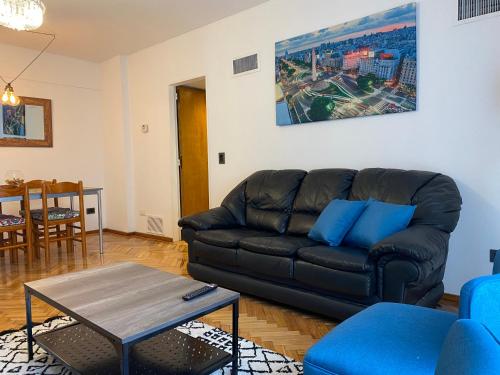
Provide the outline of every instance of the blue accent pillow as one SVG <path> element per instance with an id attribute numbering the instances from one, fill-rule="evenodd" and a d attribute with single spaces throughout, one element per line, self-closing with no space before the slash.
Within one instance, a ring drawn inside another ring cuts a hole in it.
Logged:
<path id="1" fill-rule="evenodd" d="M 344 237 L 364 211 L 367 206 L 367 201 L 357 201 L 337 200 L 337 199 L 330 202 L 322 212 L 309 232 L 308 237 L 316 241 L 323 242 L 331 246 L 339 246 Z"/>
<path id="2" fill-rule="evenodd" d="M 407 205 L 401 205 L 382 202 L 370 199 L 363 213 L 346 236 L 344 242 L 350 246 L 364 248 L 369 248 L 385 238 L 390 236 L 395 233 L 406 229 L 412 218 L 417 206 Z"/>

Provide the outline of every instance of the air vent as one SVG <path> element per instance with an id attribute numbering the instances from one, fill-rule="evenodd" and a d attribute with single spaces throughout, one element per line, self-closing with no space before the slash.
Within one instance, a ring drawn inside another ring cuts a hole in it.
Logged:
<path id="1" fill-rule="evenodd" d="M 148 233 L 160 235 L 164 235 L 164 222 L 162 217 L 156 216 L 147 216 L 147 229 Z"/>
<path id="2" fill-rule="evenodd" d="M 258 71 L 258 54 L 251 55 L 233 60 L 233 74 L 236 76 L 243 74 L 254 72 Z"/>
<path id="3" fill-rule="evenodd" d="M 500 0 L 458 0 L 458 21 L 464 21 L 474 19 L 483 16 L 495 13 L 500 12 Z"/>

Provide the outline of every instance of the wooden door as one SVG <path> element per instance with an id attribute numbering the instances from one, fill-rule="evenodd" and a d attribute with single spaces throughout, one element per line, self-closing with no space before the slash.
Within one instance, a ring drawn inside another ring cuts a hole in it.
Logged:
<path id="1" fill-rule="evenodd" d="M 180 166 L 179 165 L 180 185 L 181 207 L 181 217 L 208 210 L 209 206 L 208 181 L 208 162 L 207 139 L 206 114 L 206 98 L 204 90 L 181 86 L 177 88 L 178 141 Z"/>

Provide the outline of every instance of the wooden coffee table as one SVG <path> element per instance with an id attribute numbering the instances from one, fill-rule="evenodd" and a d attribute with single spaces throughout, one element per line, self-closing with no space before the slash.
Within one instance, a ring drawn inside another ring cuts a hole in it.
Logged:
<path id="1" fill-rule="evenodd" d="M 29 359 L 33 359 L 33 346 L 35 342 L 41 347 L 54 356 L 74 373 L 85 374 L 208 374 L 232 362 L 232 373 L 236 375 L 238 364 L 238 317 L 239 293 L 221 288 L 188 302 L 183 301 L 181 296 L 206 285 L 200 282 L 133 263 L 122 263 L 49 278 L 24 284 L 25 292 Z M 233 305 L 232 355 L 203 341 L 172 329 L 229 305 Z M 76 320 L 74 324 L 33 336 L 32 330 L 31 301 L 32 295 L 53 306 Z"/>

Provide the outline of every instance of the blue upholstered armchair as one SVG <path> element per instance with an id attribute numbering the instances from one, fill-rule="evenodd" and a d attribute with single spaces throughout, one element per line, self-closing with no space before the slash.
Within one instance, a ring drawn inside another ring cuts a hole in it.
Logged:
<path id="1" fill-rule="evenodd" d="M 380 303 L 370 307 L 343 322 L 307 351 L 304 362 L 304 375 L 466 375 L 491 375 L 500 374 L 500 252 L 495 259 L 494 275 L 476 278 L 465 284 L 461 290 L 459 315 L 432 309 L 408 305 L 388 303 Z"/>

